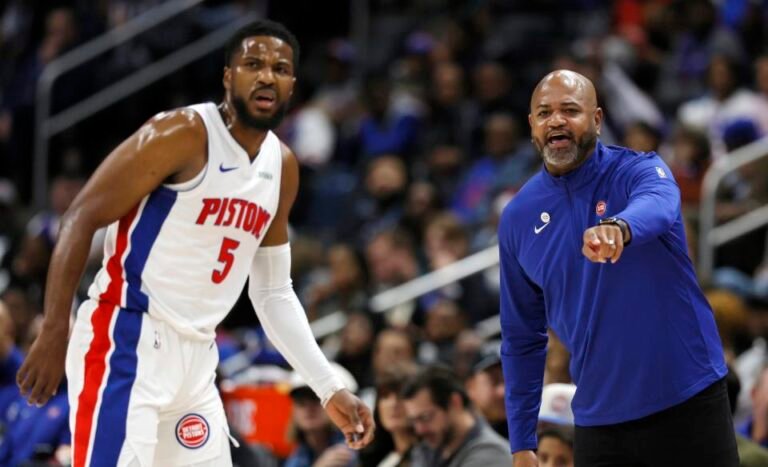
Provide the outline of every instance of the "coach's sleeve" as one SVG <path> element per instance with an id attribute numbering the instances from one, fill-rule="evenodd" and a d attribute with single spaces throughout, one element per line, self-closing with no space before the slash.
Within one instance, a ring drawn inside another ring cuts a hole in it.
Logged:
<path id="1" fill-rule="evenodd" d="M 637 163 L 628 165 L 625 177 L 628 196 L 628 204 L 625 209 L 614 216 L 626 221 L 631 231 L 631 245 L 644 243 L 660 236 L 669 231 L 674 223 L 680 215 L 680 193 L 679 188 L 672 177 L 670 170 L 657 154 L 649 154 Z"/>
<path id="2" fill-rule="evenodd" d="M 502 339 L 501 356 L 505 382 L 505 397 L 511 452 L 537 448 L 536 427 L 541 398 L 542 384 L 546 353 L 547 336 L 543 294 L 540 288 L 527 277 L 518 261 L 510 234 L 510 212 L 505 212 L 499 227 L 501 285 L 500 292 L 500 318 Z"/>

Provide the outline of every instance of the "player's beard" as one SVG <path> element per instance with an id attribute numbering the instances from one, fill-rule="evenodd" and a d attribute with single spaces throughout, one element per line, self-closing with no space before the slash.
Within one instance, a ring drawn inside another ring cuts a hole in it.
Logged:
<path id="1" fill-rule="evenodd" d="M 595 131 L 590 131 L 584 133 L 581 137 L 572 139 L 568 147 L 559 149 L 552 149 L 547 145 L 545 140 L 543 144 L 534 138 L 535 144 L 540 155 L 547 166 L 559 169 L 567 169 L 572 170 L 579 167 L 596 145 L 597 135 Z"/>
<path id="2" fill-rule="evenodd" d="M 232 96 L 232 100 L 235 111 L 237 115 L 238 121 L 251 128 L 259 130 L 271 130 L 277 128 L 284 118 L 287 111 L 287 103 L 282 104 L 275 110 L 274 114 L 268 117 L 257 117 L 251 114 L 244 99 L 239 96 Z"/>

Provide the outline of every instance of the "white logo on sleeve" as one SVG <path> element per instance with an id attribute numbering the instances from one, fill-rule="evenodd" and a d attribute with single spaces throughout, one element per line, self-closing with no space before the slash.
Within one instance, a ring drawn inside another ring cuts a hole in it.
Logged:
<path id="1" fill-rule="evenodd" d="M 548 226 L 551 219 L 549 213 L 545 212 L 542 212 L 540 216 L 541 220 L 544 224 L 540 226 L 534 226 L 534 232 L 535 234 L 539 234 L 542 230 Z"/>
<path id="2" fill-rule="evenodd" d="M 657 173 L 660 178 L 667 178 L 667 175 L 665 171 L 662 167 L 656 166 L 658 167 L 655 167 Z"/>

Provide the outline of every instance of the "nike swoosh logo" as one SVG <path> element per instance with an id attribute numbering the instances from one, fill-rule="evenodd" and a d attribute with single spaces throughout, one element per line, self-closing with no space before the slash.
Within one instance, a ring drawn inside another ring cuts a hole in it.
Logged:
<path id="1" fill-rule="evenodd" d="M 538 234 L 545 228 L 550 224 L 548 223 L 546 223 L 539 227 L 534 226 L 534 230 L 535 234 Z"/>
<path id="2" fill-rule="evenodd" d="M 220 165 L 219 170 L 223 173 L 238 169 L 238 166 L 228 167 L 224 167 L 223 163 L 221 164 Z"/>

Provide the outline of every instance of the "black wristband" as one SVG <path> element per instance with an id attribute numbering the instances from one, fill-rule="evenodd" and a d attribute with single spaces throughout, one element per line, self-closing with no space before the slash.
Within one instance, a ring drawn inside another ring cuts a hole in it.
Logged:
<path id="1" fill-rule="evenodd" d="M 630 233 L 628 224 L 622 219 L 614 217 L 608 217 L 610 218 L 601 219 L 597 225 L 615 225 L 619 227 L 622 234 L 622 242 L 624 246 L 627 246 L 631 241 Z M 629 242 L 627 239 L 629 236 Z"/>

